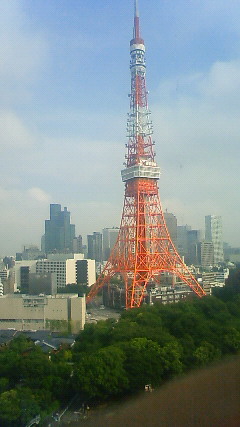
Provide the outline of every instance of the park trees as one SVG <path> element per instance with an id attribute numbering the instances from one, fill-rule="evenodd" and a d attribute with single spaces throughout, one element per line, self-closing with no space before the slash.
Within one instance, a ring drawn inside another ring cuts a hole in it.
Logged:
<path id="1" fill-rule="evenodd" d="M 111 319 L 93 324 L 87 324 L 79 335 L 73 348 L 65 348 L 54 354 L 44 354 L 33 342 L 22 335 L 5 346 L 0 348 L 0 425 L 11 427 L 26 425 L 28 420 L 39 413 L 43 416 L 68 402 L 76 392 L 86 399 L 102 399 L 143 390 L 146 383 L 156 387 L 175 376 L 194 368 L 204 366 L 216 361 L 224 355 L 238 353 L 240 349 L 240 294 L 236 285 L 233 291 L 225 293 L 224 289 L 219 291 L 214 297 L 207 297 L 165 306 L 158 304 L 151 306 L 144 305 L 138 308 L 123 312 L 118 321 Z"/>
<path id="2" fill-rule="evenodd" d="M 122 350 L 116 346 L 108 346 L 110 347 L 103 348 L 91 354 L 83 356 L 78 363 L 76 363 L 74 371 L 73 380 L 76 391 L 84 395 L 85 398 L 100 398 L 104 399 L 114 395 L 120 394 L 128 388 L 128 380 L 123 366 L 124 358 L 124 354 Z"/>

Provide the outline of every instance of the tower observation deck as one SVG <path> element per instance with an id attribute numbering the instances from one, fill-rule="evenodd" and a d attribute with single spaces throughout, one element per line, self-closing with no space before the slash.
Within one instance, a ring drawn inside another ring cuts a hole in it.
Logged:
<path id="1" fill-rule="evenodd" d="M 160 283 L 162 271 L 177 277 L 184 283 L 189 286 L 196 295 L 203 297 L 205 293 L 179 255 L 169 235 L 164 217 L 159 195 L 158 182 L 160 175 L 160 169 L 155 160 L 154 143 L 152 139 L 153 129 L 149 107 L 146 86 L 145 45 L 140 33 L 140 24 L 138 6 L 138 0 L 134 1 L 134 20 L 133 37 L 130 43 L 130 65 L 131 79 L 130 108 L 127 121 L 127 127 L 128 139 L 125 167 L 121 172 L 122 180 L 125 184 L 124 202 L 121 223 L 117 240 L 104 269 L 103 273 L 91 289 L 86 302 L 91 300 L 105 284 L 109 284 L 112 277 L 116 274 L 121 274 L 125 286 L 126 308 L 140 307 L 149 284 Z"/>

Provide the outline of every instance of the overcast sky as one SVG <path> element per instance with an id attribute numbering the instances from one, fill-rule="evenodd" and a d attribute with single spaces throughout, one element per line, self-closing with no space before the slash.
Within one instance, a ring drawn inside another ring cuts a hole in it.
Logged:
<path id="1" fill-rule="evenodd" d="M 44 220 L 49 217 L 49 203 L 58 203 L 68 207 L 78 234 L 85 235 L 106 227 L 119 226 L 123 202 L 124 188 L 120 175 L 125 153 L 126 133 L 126 118 L 129 107 L 130 74 L 129 69 L 129 41 L 132 35 L 133 11 L 133 0 L 53 0 L 49 1 L 1 0 L 0 5 L 0 200 L 1 206 L 0 255 L 14 255 L 25 244 L 40 244 L 40 238 L 44 231 Z M 224 240 L 234 246 L 240 246 L 240 64 L 240 0 L 139 0 L 142 35 L 146 43 L 147 80 L 158 162 L 162 172 L 159 184 L 163 208 L 176 214 L 179 225 L 188 224 L 195 228 L 204 228 L 204 215 L 215 214 L 223 216 Z"/>

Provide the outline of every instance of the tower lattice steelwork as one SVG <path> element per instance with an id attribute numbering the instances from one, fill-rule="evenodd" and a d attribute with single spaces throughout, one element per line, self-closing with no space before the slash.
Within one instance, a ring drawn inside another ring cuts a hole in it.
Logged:
<path id="1" fill-rule="evenodd" d="M 87 298 L 88 303 L 96 295 L 101 287 L 110 281 L 111 277 L 117 273 L 121 274 L 125 284 L 126 300 L 126 308 L 140 307 L 148 284 L 160 282 L 161 272 L 167 272 L 176 276 L 187 285 L 201 298 L 205 293 L 180 257 L 171 239 L 166 226 L 159 196 L 158 181 L 160 174 L 160 170 L 155 160 L 154 144 L 152 140 L 152 124 L 148 107 L 146 84 L 145 46 L 140 34 L 138 2 L 135 0 L 135 8 L 133 38 L 130 43 L 130 59 L 131 81 L 130 110 L 127 123 L 128 139 L 125 168 L 121 173 L 125 188 L 124 204 L 120 228 L 116 244 L 112 251 L 101 276 L 93 286 Z"/>

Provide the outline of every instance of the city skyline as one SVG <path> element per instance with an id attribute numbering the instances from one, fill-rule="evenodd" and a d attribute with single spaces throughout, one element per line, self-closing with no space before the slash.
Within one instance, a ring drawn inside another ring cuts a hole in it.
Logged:
<path id="1" fill-rule="evenodd" d="M 0 132 L 2 161 L 0 190 L 1 216 L 0 255 L 13 254 L 25 243 L 40 243 L 50 203 L 59 203 L 68 207 L 77 230 L 83 236 L 106 227 L 119 227 L 124 189 L 120 175 L 125 153 L 127 113 L 129 109 L 127 94 L 129 90 L 128 51 L 131 32 L 133 3 L 126 0 L 108 6 L 108 2 L 92 1 L 82 4 L 75 0 L 55 1 L 45 4 L 9 0 L 1 2 L 1 25 L 0 36 L 3 61 L 0 66 L 1 94 L 0 116 L 2 124 Z M 163 1 L 149 0 L 140 0 L 142 33 L 147 46 L 147 77 L 158 163 L 162 172 L 159 185 L 163 206 L 176 215 L 180 224 L 189 224 L 196 228 L 203 228 L 205 215 L 222 215 L 224 239 L 233 246 L 239 246 L 240 240 L 238 225 L 239 197 L 238 192 L 239 178 L 236 174 L 239 156 L 240 62 L 240 9 L 237 1 L 232 1 L 227 9 L 225 1 L 195 1 L 194 5 L 184 0 Z"/>

